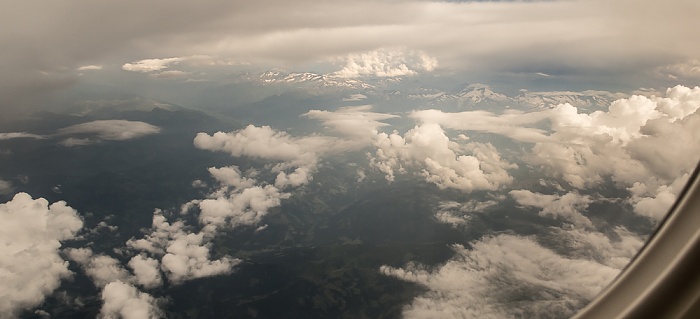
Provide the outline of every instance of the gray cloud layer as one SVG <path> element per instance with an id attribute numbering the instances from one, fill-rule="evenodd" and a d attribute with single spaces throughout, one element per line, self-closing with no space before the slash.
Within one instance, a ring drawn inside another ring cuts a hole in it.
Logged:
<path id="1" fill-rule="evenodd" d="M 464 3 L 417 1 L 405 2 L 385 1 L 323 2 L 309 1 L 293 2 L 270 0 L 251 3 L 204 1 L 192 6 L 190 2 L 144 3 L 138 1 L 37 3 L 29 1 L 6 1 L 0 4 L 0 17 L 7 27 L 0 31 L 0 40 L 7 49 L 0 53 L 0 91 L 5 111 L 16 110 L 28 104 L 42 92 L 65 87 L 80 80 L 75 70 L 97 72 L 104 65 L 128 66 L 137 70 L 151 66 L 131 63 L 142 59 L 167 58 L 206 55 L 241 61 L 267 60 L 288 63 L 332 58 L 342 60 L 381 48 L 404 47 L 436 57 L 442 67 L 476 70 L 556 73 L 568 69 L 614 70 L 618 73 L 635 73 L 640 68 L 655 67 L 662 71 L 666 65 L 676 77 L 688 73 L 671 70 L 693 70 L 684 66 L 700 56 L 700 46 L 691 31 L 697 29 L 696 12 L 700 11 L 700 3 L 691 0 L 659 1 L 627 1 L 468 2 Z M 357 63 L 346 65 L 345 74 L 361 74 L 372 71 Z M 388 72 L 410 73 L 410 63 L 389 68 Z M 435 63 L 420 57 L 420 69 L 431 69 Z"/>

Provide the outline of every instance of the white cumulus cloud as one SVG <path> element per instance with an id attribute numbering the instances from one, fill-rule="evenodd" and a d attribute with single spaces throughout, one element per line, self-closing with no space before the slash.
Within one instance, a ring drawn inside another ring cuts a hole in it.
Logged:
<path id="1" fill-rule="evenodd" d="M 95 255 L 90 248 L 72 248 L 67 250 L 68 257 L 75 262 L 81 265 L 85 272 L 93 281 L 93 282 L 97 287 L 102 288 L 110 283 L 118 280 L 127 282 L 131 280 L 131 275 L 121 264 L 117 259 L 103 254 L 99 254 Z"/>
<path id="2" fill-rule="evenodd" d="M 425 180 L 435 184 L 441 188 L 453 188 L 468 192 L 475 190 L 494 190 L 512 182 L 513 178 L 508 174 L 507 170 L 516 166 L 503 160 L 491 144 L 473 143 L 462 145 L 450 140 L 439 125 L 432 123 L 417 126 L 409 131 L 402 137 L 397 131 L 390 134 L 382 133 L 377 134 L 374 141 L 375 153 L 371 155 L 371 165 L 384 173 L 389 181 L 393 181 L 396 173 L 405 173 L 409 167 L 416 167 Z"/>
<path id="3" fill-rule="evenodd" d="M 172 283 L 177 284 L 187 280 L 230 273 L 239 260 L 226 256 L 216 260 L 210 260 L 210 246 L 211 234 L 189 231 L 183 221 L 168 222 L 159 209 L 154 213 L 152 225 L 152 232 L 139 239 L 131 239 L 126 243 L 130 248 L 150 254 L 160 259 L 160 267 Z M 153 286 L 161 280 L 155 268 L 158 263 L 156 259 L 136 256 L 128 263 L 137 276 L 137 282 L 145 286 Z"/>
<path id="4" fill-rule="evenodd" d="M 56 202 L 50 205 L 44 198 L 33 199 L 27 193 L 18 193 L 9 201 L 0 205 L 0 264 L 0 318 L 11 318 L 17 315 L 19 311 L 37 306 L 59 286 L 61 280 L 73 274 L 67 269 L 68 263 L 59 256 L 61 241 L 73 239 L 78 231 L 82 228 L 83 223 L 76 211 L 63 202 Z"/>
<path id="5" fill-rule="evenodd" d="M 394 77 L 415 75 L 424 71 L 428 72 L 432 71 L 436 68 L 438 63 L 436 58 L 429 56 L 425 52 L 394 48 L 390 49 L 382 49 L 356 54 L 351 54 L 347 56 L 344 68 L 332 74 L 339 77 L 350 78 L 370 75 L 380 77 Z"/>
<path id="6" fill-rule="evenodd" d="M 327 136 L 315 135 L 296 137 L 281 131 L 277 131 L 268 126 L 257 127 L 252 124 L 243 129 L 231 133 L 217 132 L 212 135 L 205 133 L 198 133 L 194 140 L 194 145 L 198 148 L 213 151 L 220 151 L 227 152 L 236 157 L 244 156 L 276 162 L 271 171 L 279 174 L 275 186 L 282 188 L 289 186 L 295 187 L 305 184 L 312 179 L 312 175 L 315 171 L 320 157 L 329 154 L 335 154 L 357 148 L 357 143 L 350 140 L 344 140 Z"/>
<path id="7" fill-rule="evenodd" d="M 146 293 L 138 291 L 133 285 L 119 281 L 115 281 L 106 285 L 101 293 L 101 297 L 104 302 L 100 313 L 99 318 L 106 319 L 144 319 L 161 318 L 162 315 L 156 304 L 156 299 Z"/>

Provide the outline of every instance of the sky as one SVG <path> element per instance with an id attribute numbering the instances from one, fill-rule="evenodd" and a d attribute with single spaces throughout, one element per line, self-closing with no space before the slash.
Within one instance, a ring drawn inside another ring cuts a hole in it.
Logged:
<path id="1" fill-rule="evenodd" d="M 653 1 L 484 1 L 450 2 L 424 1 L 280 1 L 232 2 L 202 1 L 195 4 L 180 0 L 143 3 L 139 1 L 112 1 L 95 3 L 80 1 L 45 2 L 29 1 L 4 1 L 0 6 L 0 18 L 5 26 L 0 33 L 4 49 L 0 55 L 0 108 L 6 117 L 32 110 L 51 108 L 50 93 L 60 92 L 84 82 L 122 76 L 127 72 L 137 72 L 154 80 L 187 76 L 175 66 L 247 65 L 253 67 L 327 68 L 339 76 L 392 75 L 375 71 L 383 64 L 404 61 L 407 68 L 393 73 L 428 72 L 464 73 L 477 77 L 500 75 L 513 80 L 526 81 L 541 78 L 555 83 L 563 81 L 586 86 L 581 89 L 617 86 L 627 90 L 643 87 L 669 87 L 671 83 L 690 85 L 700 77 L 700 48 L 695 13 L 700 11 L 700 4 L 693 0 Z M 213 76 L 199 72 L 199 80 Z M 366 62 L 354 65 L 352 59 Z"/>

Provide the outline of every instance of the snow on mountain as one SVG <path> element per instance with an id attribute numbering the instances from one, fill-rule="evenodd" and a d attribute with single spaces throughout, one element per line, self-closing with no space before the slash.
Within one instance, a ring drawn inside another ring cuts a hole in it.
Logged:
<path id="1" fill-rule="evenodd" d="M 261 74 L 259 78 L 260 82 L 267 84 L 303 84 L 310 85 L 321 88 L 334 88 L 358 90 L 374 89 L 374 86 L 359 80 L 337 77 L 328 75 L 324 75 L 306 72 L 302 73 L 286 73 L 275 71 L 268 71 Z"/>
<path id="2" fill-rule="evenodd" d="M 583 110 L 604 108 L 617 99 L 628 97 L 626 94 L 603 91 L 588 90 L 579 92 L 563 91 L 537 92 L 532 92 L 525 90 L 521 90 L 521 93 L 511 97 L 493 90 L 487 85 L 478 83 L 469 85 L 457 93 L 449 93 L 432 89 L 419 89 L 418 92 L 408 95 L 409 98 L 416 100 L 423 100 L 434 104 L 453 103 L 459 106 L 489 106 L 512 107 L 532 109 L 539 109 L 552 108 L 560 104 L 568 103 Z"/>
<path id="3" fill-rule="evenodd" d="M 328 90 L 349 90 L 357 92 L 378 91 L 388 99 L 405 98 L 418 101 L 423 101 L 429 105 L 453 105 L 459 107 L 485 107 L 531 109 L 541 109 L 552 108 L 560 104 L 568 103 L 583 110 L 594 110 L 604 108 L 617 99 L 629 97 L 625 94 L 605 91 L 587 90 L 578 92 L 568 91 L 554 91 L 544 92 L 521 90 L 519 94 L 511 96 L 493 90 L 489 85 L 478 83 L 468 85 L 458 92 L 448 92 L 433 88 L 410 88 L 401 84 L 401 78 L 379 81 L 366 82 L 367 79 L 360 80 L 306 72 L 302 73 L 287 73 L 276 71 L 268 71 L 259 75 L 257 81 L 264 84 L 278 84 L 297 85 L 322 94 Z"/>
<path id="4" fill-rule="evenodd" d="M 457 94 L 455 95 L 459 101 L 472 105 L 487 104 L 496 104 L 500 105 L 513 103 L 513 99 L 503 94 L 495 92 L 487 85 L 476 83 L 468 86 Z"/>
<path id="5" fill-rule="evenodd" d="M 516 100 L 505 95 L 494 91 L 489 86 L 478 83 L 469 85 L 457 93 L 449 93 L 434 89 L 427 89 L 421 88 L 415 93 L 409 95 L 408 98 L 416 100 L 423 100 L 431 103 L 440 104 L 446 103 L 461 106 L 508 106 L 515 105 Z"/>
<path id="6" fill-rule="evenodd" d="M 604 91 L 587 90 L 579 92 L 562 91 L 542 92 L 532 92 L 524 91 L 515 98 L 519 105 L 540 109 L 553 107 L 557 105 L 567 103 L 582 109 L 593 109 L 605 107 L 615 100 L 628 97 L 628 95 L 620 93 L 615 93 Z"/>

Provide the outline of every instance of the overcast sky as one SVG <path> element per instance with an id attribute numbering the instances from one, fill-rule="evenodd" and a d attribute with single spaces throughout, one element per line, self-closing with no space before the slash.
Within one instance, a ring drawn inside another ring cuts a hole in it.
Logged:
<path id="1" fill-rule="evenodd" d="M 348 54 L 360 54 L 388 48 L 407 52 L 409 60 L 416 56 L 437 62 L 429 70 L 438 72 L 466 72 L 470 74 L 511 74 L 515 77 L 529 74 L 571 78 L 607 78 L 652 86 L 657 83 L 664 88 L 673 82 L 693 86 L 700 78 L 700 30 L 697 20 L 700 3 L 694 0 L 650 1 L 535 1 L 519 2 L 351 1 L 287 1 L 269 0 L 250 2 L 190 1 L 110 1 L 106 2 L 70 1 L 43 2 L 10 0 L 0 3 L 0 18 L 3 22 L 0 37 L 3 49 L 0 53 L 0 109 L 7 115 L 20 108 L 46 103 L 38 99 L 45 92 L 60 90 L 80 82 L 80 74 L 112 71 L 127 72 L 123 65 L 147 59 L 188 58 L 202 64 L 236 64 L 290 66 L 336 63 L 339 71 Z M 172 60 L 175 65 L 185 60 Z"/>

